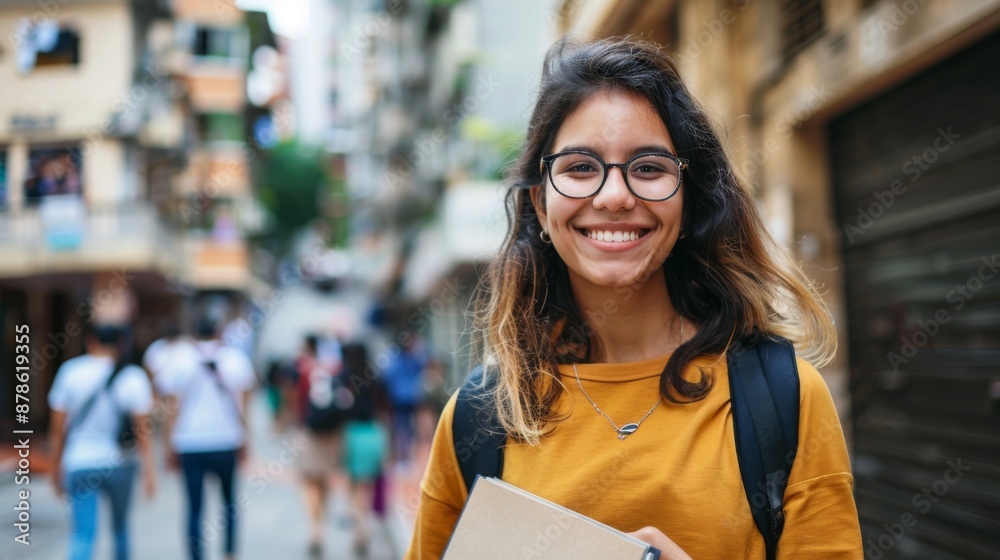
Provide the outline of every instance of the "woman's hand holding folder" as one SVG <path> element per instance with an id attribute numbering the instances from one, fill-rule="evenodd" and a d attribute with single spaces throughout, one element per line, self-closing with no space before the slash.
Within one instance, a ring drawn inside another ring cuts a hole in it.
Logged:
<path id="1" fill-rule="evenodd" d="M 648 544 L 660 550 L 660 560 L 692 560 L 690 556 L 660 530 L 651 526 L 646 526 L 636 531 L 627 534 Z"/>

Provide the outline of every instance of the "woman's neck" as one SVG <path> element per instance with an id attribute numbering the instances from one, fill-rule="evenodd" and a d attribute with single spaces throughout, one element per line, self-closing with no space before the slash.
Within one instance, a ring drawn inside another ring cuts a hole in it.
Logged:
<path id="1" fill-rule="evenodd" d="M 694 329 L 688 321 L 682 320 L 673 306 L 662 274 L 654 274 L 645 283 L 626 287 L 611 288 L 574 286 L 573 291 L 578 305 L 593 334 L 593 347 L 590 361 L 596 363 L 624 363 L 642 361 L 665 355 L 673 351 L 681 343 L 680 334 L 683 321 L 684 339 L 689 338 Z"/>

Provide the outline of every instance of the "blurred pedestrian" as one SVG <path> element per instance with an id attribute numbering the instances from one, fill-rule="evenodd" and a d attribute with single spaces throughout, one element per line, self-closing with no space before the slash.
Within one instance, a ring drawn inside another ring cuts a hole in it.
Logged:
<path id="1" fill-rule="evenodd" d="M 153 405 L 152 391 L 148 378 L 140 367 L 124 362 L 122 346 L 125 342 L 124 330 L 119 326 L 102 325 L 93 327 L 86 337 L 86 354 L 66 361 L 57 372 L 47 401 L 52 411 L 50 434 L 54 467 L 52 478 L 56 494 L 68 498 L 72 519 L 69 553 L 70 560 L 90 559 L 96 534 L 99 494 L 104 494 L 110 502 L 112 531 L 116 560 L 129 559 L 129 538 L 127 526 L 132 486 L 137 472 L 135 447 L 137 447 L 145 495 L 150 499 L 155 491 L 155 473 L 150 442 L 149 417 Z M 121 436 L 129 423 L 135 428 L 132 441 L 122 443 Z"/>
<path id="2" fill-rule="evenodd" d="M 354 522 L 353 549 L 359 557 L 366 558 L 372 536 L 371 523 L 373 515 L 376 483 L 383 472 L 389 449 L 389 432 L 377 416 L 378 402 L 383 389 L 374 372 L 366 371 L 368 361 L 366 347 L 361 343 L 356 342 L 344 345 L 343 354 L 345 383 L 355 392 L 355 400 L 344 434 L 345 466 L 351 483 L 352 515 Z"/>
<path id="3" fill-rule="evenodd" d="M 165 371 L 170 362 L 180 356 L 187 355 L 187 350 L 193 343 L 190 337 L 184 335 L 179 325 L 176 321 L 171 320 L 164 326 L 161 337 L 150 344 L 143 353 L 142 360 L 143 367 L 148 371 L 155 384 L 155 379 Z"/>
<path id="4" fill-rule="evenodd" d="M 218 322 L 207 318 L 200 321 L 196 331 L 197 340 L 187 349 L 179 349 L 183 354 L 170 362 L 163 374 L 157 377 L 157 387 L 167 398 L 167 409 L 170 413 L 165 434 L 168 440 L 168 463 L 171 469 L 181 468 L 183 474 L 188 503 L 187 546 L 190 559 L 197 560 L 203 558 L 201 527 L 204 480 L 209 473 L 218 479 L 222 493 L 225 523 L 224 549 L 227 560 L 235 558 L 235 536 L 238 514 L 234 498 L 235 492 L 236 467 L 246 459 L 249 445 L 247 412 L 250 395 L 256 380 L 251 362 L 241 351 L 224 345 L 218 337 Z"/>
<path id="5" fill-rule="evenodd" d="M 268 401 L 271 410 L 274 429 L 279 434 L 286 432 L 288 428 L 296 423 L 295 418 L 297 407 L 295 406 L 296 392 L 298 374 L 293 363 L 282 360 L 272 360 L 269 365 L 264 380 L 266 387 Z"/>
<path id="6" fill-rule="evenodd" d="M 327 497 L 330 489 L 331 478 L 340 466 L 342 452 L 342 431 L 353 403 L 353 394 L 340 381 L 342 366 L 339 345 L 323 344 L 326 349 L 326 354 L 321 361 L 318 351 L 321 345 L 319 336 L 309 335 L 305 340 L 300 354 L 295 365 L 298 377 L 297 416 L 305 444 L 299 463 L 307 512 L 310 520 L 308 551 L 311 558 L 321 558 L 323 553 Z"/>
<path id="7" fill-rule="evenodd" d="M 251 308 L 246 312 L 239 296 L 233 295 L 229 298 L 227 314 L 229 318 L 221 329 L 221 338 L 224 344 L 239 349 L 252 360 L 256 340 L 254 329 L 247 319 L 252 311 L 253 303 L 248 301 L 244 307 Z"/>
<path id="8" fill-rule="evenodd" d="M 389 362 L 382 374 L 392 408 L 393 421 L 392 432 L 395 458 L 405 465 L 411 457 L 415 434 L 415 413 L 423 396 L 422 379 L 424 370 L 429 360 L 425 345 L 415 332 L 403 331 L 398 338 L 401 343 L 400 351 L 390 358 Z"/>
<path id="9" fill-rule="evenodd" d="M 432 358 L 425 367 L 422 385 L 422 397 L 415 416 L 415 450 L 425 451 L 429 449 L 439 417 L 445 405 L 451 396 L 445 385 L 445 375 L 444 366 L 441 361 Z"/>

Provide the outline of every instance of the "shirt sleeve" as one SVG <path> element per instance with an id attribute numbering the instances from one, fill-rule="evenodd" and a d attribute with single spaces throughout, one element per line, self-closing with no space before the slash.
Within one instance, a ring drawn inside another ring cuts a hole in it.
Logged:
<path id="1" fill-rule="evenodd" d="M 115 380 L 114 385 L 115 397 L 121 408 L 135 415 L 149 414 L 152 410 L 153 401 L 151 384 L 144 370 L 137 366 L 129 366 L 120 373 L 120 379 Z"/>
<path id="2" fill-rule="evenodd" d="M 52 386 L 47 397 L 48 405 L 52 410 L 64 413 L 67 412 L 68 400 L 69 395 L 66 389 L 66 383 L 65 364 L 58 369 Z"/>
<path id="3" fill-rule="evenodd" d="M 457 391 L 449 400 L 442 413 L 435 433 L 426 470 L 420 486 L 420 499 L 416 517 L 413 539 L 405 556 L 406 560 L 437 560 L 441 558 L 448 543 L 466 500 L 467 494 L 458 464 L 452 436 L 452 424 Z"/>
<path id="4" fill-rule="evenodd" d="M 832 397 L 823 378 L 811 364 L 800 359 L 798 363 L 801 397 L 798 451 L 790 475 L 784 501 L 785 520 L 784 529 L 778 545 L 778 559 L 814 558 L 863 560 L 863 550 L 858 515 L 853 494 L 853 476 L 844 436 Z"/>
<path id="5" fill-rule="evenodd" d="M 159 339 L 150 344 L 143 354 L 142 361 L 142 366 L 153 375 L 156 375 L 160 362 L 160 353 L 163 349 L 165 342 L 163 339 Z"/>
<path id="6" fill-rule="evenodd" d="M 226 381 L 230 388 L 240 391 L 245 391 L 250 390 L 256 385 L 256 377 L 251 360 L 241 351 L 237 349 L 228 347 L 224 349 L 225 355 L 225 361 L 228 375 Z"/>
<path id="7" fill-rule="evenodd" d="M 154 372 L 154 380 L 157 390 L 164 395 L 173 396 L 178 396 L 186 387 L 191 375 L 199 366 L 198 358 L 195 349 L 186 347 L 176 347 L 171 351 L 176 353 L 163 361 L 160 371 Z"/>

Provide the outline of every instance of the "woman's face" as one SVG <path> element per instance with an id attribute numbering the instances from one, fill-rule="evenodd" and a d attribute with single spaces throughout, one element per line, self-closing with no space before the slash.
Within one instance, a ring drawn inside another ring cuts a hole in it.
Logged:
<path id="1" fill-rule="evenodd" d="M 631 286 L 644 281 L 654 271 L 660 268 L 677 240 L 682 222 L 683 184 L 673 197 L 661 202 L 649 202 L 637 198 L 628 190 L 620 168 L 610 168 L 605 183 L 596 196 L 586 199 L 569 199 L 555 191 L 546 172 L 544 184 L 532 188 L 532 199 L 541 225 L 550 235 L 555 249 L 567 265 L 574 288 Z M 650 102 L 643 96 L 629 92 L 601 91 L 591 96 L 566 118 L 556 136 L 551 154 L 575 149 L 595 152 L 605 163 L 624 163 L 637 154 L 655 151 L 677 155 L 666 126 Z M 630 241 L 604 241 L 593 238 L 597 232 L 610 232 L 597 236 L 613 238 L 614 232 L 622 232 L 622 238 L 639 237 Z M 544 201 L 539 197 L 544 187 Z"/>

